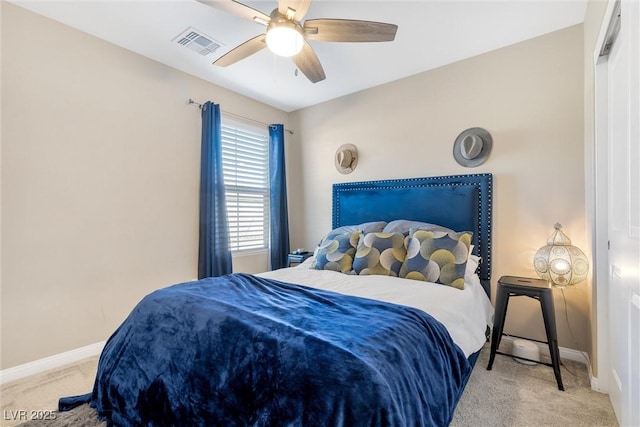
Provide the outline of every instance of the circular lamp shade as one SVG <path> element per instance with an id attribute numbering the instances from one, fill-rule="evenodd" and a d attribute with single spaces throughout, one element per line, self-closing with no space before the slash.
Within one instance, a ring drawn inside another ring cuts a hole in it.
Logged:
<path id="1" fill-rule="evenodd" d="M 285 22 L 280 23 L 274 23 L 270 25 L 266 35 L 266 44 L 272 52 L 280 56 L 289 57 L 296 55 L 302 50 L 304 44 L 304 40 L 303 36 L 294 23 Z"/>
<path id="2" fill-rule="evenodd" d="M 538 275 L 543 279 L 550 280 L 554 285 L 562 287 L 575 284 L 585 279 L 588 273 L 589 265 L 588 261 L 584 253 L 578 248 L 572 245 L 570 240 L 561 230 L 561 224 L 556 224 L 554 233 L 549 238 L 546 245 L 540 248 L 536 253 L 534 257 L 534 267 Z"/>

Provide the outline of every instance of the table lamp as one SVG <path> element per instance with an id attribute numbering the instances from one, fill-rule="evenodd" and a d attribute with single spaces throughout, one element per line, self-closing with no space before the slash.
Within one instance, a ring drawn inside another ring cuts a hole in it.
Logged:
<path id="1" fill-rule="evenodd" d="M 588 273 L 589 267 L 588 261 L 584 253 L 578 248 L 572 245 L 570 240 L 561 230 L 562 226 L 557 222 L 554 233 L 547 239 L 547 244 L 539 249 L 534 256 L 534 267 L 539 277 L 543 279 L 550 280 L 554 286 L 562 287 L 575 284 L 585 279 Z"/>

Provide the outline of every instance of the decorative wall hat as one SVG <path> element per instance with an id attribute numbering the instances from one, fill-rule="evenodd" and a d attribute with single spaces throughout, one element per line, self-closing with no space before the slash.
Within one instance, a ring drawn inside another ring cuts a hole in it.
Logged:
<path id="1" fill-rule="evenodd" d="M 488 131 L 482 128 L 474 127 L 463 131 L 455 140 L 453 148 L 453 155 L 456 161 L 461 165 L 465 167 L 475 167 L 480 165 L 486 161 L 490 154 L 492 146 L 492 138 Z"/>
<path id="2" fill-rule="evenodd" d="M 335 156 L 335 164 L 336 168 L 340 173 L 344 174 L 348 174 L 352 172 L 356 168 L 358 161 L 358 152 L 356 146 L 352 144 L 344 144 L 337 149 Z"/>

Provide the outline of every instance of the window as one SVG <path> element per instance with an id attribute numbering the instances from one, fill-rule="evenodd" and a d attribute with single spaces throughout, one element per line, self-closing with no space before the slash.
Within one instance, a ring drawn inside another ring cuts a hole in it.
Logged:
<path id="1" fill-rule="evenodd" d="M 222 137 L 223 167 L 228 221 L 230 236 L 230 250 L 235 252 L 267 249 L 269 244 L 269 139 L 268 130 L 252 127 L 223 118 L 221 127 Z"/>

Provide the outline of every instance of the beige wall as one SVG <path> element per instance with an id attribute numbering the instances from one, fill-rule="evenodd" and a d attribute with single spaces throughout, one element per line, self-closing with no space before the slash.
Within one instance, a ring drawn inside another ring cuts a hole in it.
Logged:
<path id="1" fill-rule="evenodd" d="M 295 127 L 301 130 L 303 199 L 296 214 L 305 217 L 304 245 L 311 247 L 331 227 L 331 184 L 338 182 L 485 172 L 494 173 L 494 209 L 493 284 L 502 275 L 536 276 L 531 263 L 533 255 L 551 233 L 555 222 L 562 223 L 565 231 L 578 247 L 586 247 L 584 185 L 583 114 L 583 33 L 580 25 L 309 108 L 294 113 Z M 554 292 L 560 346 L 590 350 L 589 285 L 583 283 L 565 291 L 571 328 L 578 344 L 573 343 L 565 318 L 561 292 Z M 490 159 L 478 168 L 467 169 L 458 165 L 452 157 L 452 146 L 457 134 L 474 126 L 485 127 L 493 135 L 494 145 Z M 545 336 L 538 302 L 524 298 L 511 302 L 506 331 L 541 339 Z M 360 159 L 356 171 L 349 175 L 341 175 L 334 169 L 333 158 L 336 148 L 345 142 L 358 145 Z"/>
<path id="2" fill-rule="evenodd" d="M 190 76 L 7 3 L 2 4 L 2 369 L 106 340 L 142 296 L 162 286 L 197 277 L 199 162 L 201 121 L 198 109 L 184 104 L 189 97 L 199 101 L 214 100 L 225 110 L 268 123 L 287 123 L 288 114 Z M 235 262 L 235 271 L 266 271 L 266 257 L 258 258 L 244 257 Z"/>
<path id="3" fill-rule="evenodd" d="M 289 115 L 167 67 L 6 3 L 2 7 L 2 369 L 106 339 L 143 295 L 162 286 L 195 277 L 197 256 L 197 206 L 200 121 L 197 109 L 183 105 L 187 98 L 216 100 L 226 110 L 266 122 L 283 122 L 296 133 L 287 137 L 291 246 L 312 248 L 331 225 L 331 184 L 337 182 L 483 172 L 495 174 L 494 249 L 494 282 L 504 274 L 534 275 L 530 260 L 559 220 L 576 245 L 586 248 L 583 146 L 583 32 L 578 26 L 310 108 Z M 450 149 L 459 132 L 474 126 L 486 127 L 494 137 L 494 150 L 489 161 L 476 169 L 464 169 L 454 162 Z M 566 292 L 572 331 L 581 349 L 590 349 L 589 286 L 582 284 Z M 508 332 L 542 338 L 543 332 L 538 306 L 532 299 L 511 303 Z M 359 166 L 352 175 L 340 175 L 333 166 L 334 150 L 343 143 L 356 143 L 361 155 Z M 576 349 L 567 328 L 561 294 L 555 293 L 560 345 Z M 235 257 L 234 271 L 265 271 L 265 258 Z"/>

